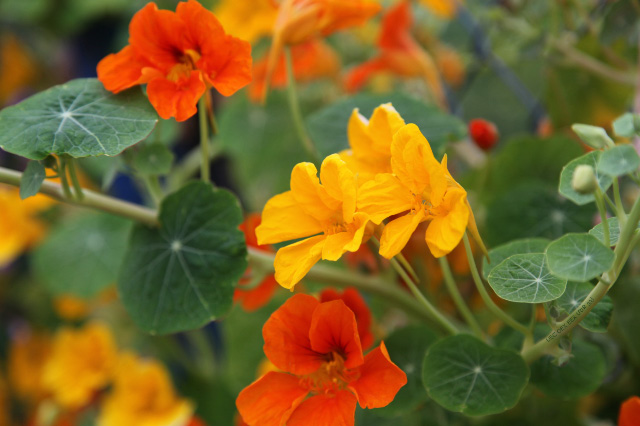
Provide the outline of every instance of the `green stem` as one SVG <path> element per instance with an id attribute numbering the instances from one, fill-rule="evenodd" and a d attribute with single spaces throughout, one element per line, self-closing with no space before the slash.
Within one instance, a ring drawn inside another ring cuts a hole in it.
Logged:
<path id="1" fill-rule="evenodd" d="M 198 366 L 198 372 L 202 377 L 209 378 L 213 378 L 215 371 L 215 353 L 210 340 L 203 329 L 197 329 L 186 332 L 185 335 L 196 351 L 197 355 L 196 358 L 196 362 Z"/>
<path id="2" fill-rule="evenodd" d="M 600 214 L 603 227 L 604 244 L 608 247 L 610 247 L 610 235 L 606 208 L 602 191 L 598 184 L 596 185 L 596 189 L 594 193 L 596 204 Z"/>
<path id="3" fill-rule="evenodd" d="M 150 209 L 91 191 L 84 190 L 84 200 L 75 200 L 68 197 L 65 193 L 63 185 L 49 181 L 44 181 L 39 192 L 60 201 L 95 209 L 134 220 L 150 226 L 158 226 L 157 212 Z M 11 170 L 6 168 L 0 167 L 0 182 L 19 187 L 22 173 Z"/>
<path id="4" fill-rule="evenodd" d="M 457 286 L 452 272 L 446 256 L 439 258 L 440 265 L 443 272 L 444 281 L 452 298 L 462 316 L 473 331 L 479 338 L 483 338 L 484 334 L 482 329 L 465 302 Z"/>
<path id="5" fill-rule="evenodd" d="M 75 159 L 71 158 L 68 161 L 68 169 L 71 179 L 75 194 L 77 200 L 82 200 L 84 197 L 83 190 L 78 179 L 75 164 Z"/>
<path id="6" fill-rule="evenodd" d="M 460 330 L 453 324 L 435 307 L 431 303 L 418 288 L 414 281 L 402 267 L 395 257 L 390 260 L 391 264 L 405 282 L 415 297 L 423 306 L 426 312 L 446 330 L 451 334 L 458 334 Z"/>
<path id="7" fill-rule="evenodd" d="M 210 182 L 210 177 L 209 160 L 210 156 L 209 151 L 209 141 L 207 119 L 207 109 L 205 96 L 201 96 L 198 107 L 199 113 L 200 146 L 201 154 L 201 179 L 205 182 Z"/>
<path id="8" fill-rule="evenodd" d="M 200 169 L 202 160 L 202 152 L 199 146 L 188 152 L 179 164 L 175 166 L 168 178 L 168 188 L 172 191 L 178 189 Z M 221 154 L 222 150 L 219 148 L 219 144 L 215 144 L 210 141 L 208 150 L 209 158 L 209 162 Z"/>
<path id="9" fill-rule="evenodd" d="M 148 192 L 152 199 L 155 206 L 159 206 L 164 196 L 160 183 L 157 176 L 147 176 L 145 175 L 141 177 L 144 182 Z"/>
<path id="10" fill-rule="evenodd" d="M 299 139 L 307 153 L 314 162 L 319 163 L 320 159 L 319 155 L 308 134 L 305 127 L 296 90 L 295 79 L 293 68 L 292 57 L 290 48 L 286 47 L 284 51 L 285 55 L 287 77 L 288 89 L 288 99 L 294 125 Z"/>
<path id="11" fill-rule="evenodd" d="M 402 253 L 399 253 L 395 256 L 405 270 L 406 271 L 410 274 L 411 278 L 416 282 L 420 281 L 415 271 L 412 267 L 408 260 L 406 258 Z"/>
<path id="12" fill-rule="evenodd" d="M 531 333 L 528 328 L 514 319 L 496 305 L 487 291 L 480 277 L 471 248 L 467 234 L 465 232 L 463 239 L 468 261 L 474 282 L 484 302 L 489 310 L 506 324 L 524 334 L 526 338 L 531 338 Z"/>
<path id="13" fill-rule="evenodd" d="M 65 159 L 61 158 L 58 160 L 60 161 L 59 172 L 61 183 L 62 188 L 62 192 L 64 195 L 64 199 L 70 201 L 74 199 L 73 195 L 70 188 L 68 181 L 67 172 L 67 163 Z"/>
<path id="14" fill-rule="evenodd" d="M 626 215 L 622 201 L 621 196 L 619 185 L 618 177 L 613 178 L 613 190 L 617 216 L 621 227 L 625 225 L 626 221 Z"/>
<path id="15" fill-rule="evenodd" d="M 614 263 L 611 269 L 603 274 L 598 283 L 585 298 L 576 310 L 575 310 L 563 321 L 557 324 L 555 329 L 547 336 L 522 352 L 523 357 L 529 364 L 542 356 L 546 353 L 554 346 L 557 339 L 567 334 L 582 321 L 601 300 L 615 283 L 633 247 L 638 240 L 635 234 L 636 228 L 640 220 L 640 197 L 638 197 L 635 202 L 629 215 L 627 223 L 622 228 L 619 240 L 614 251 L 615 257 Z"/>

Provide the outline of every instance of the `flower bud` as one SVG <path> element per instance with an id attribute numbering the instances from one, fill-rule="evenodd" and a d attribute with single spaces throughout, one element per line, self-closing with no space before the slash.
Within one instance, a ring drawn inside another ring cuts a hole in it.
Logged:
<path id="1" fill-rule="evenodd" d="M 492 122 L 482 119 L 474 119 L 469 122 L 468 128 L 471 138 L 479 148 L 485 151 L 489 151 L 498 141 L 499 135 L 497 128 Z"/>
<path id="2" fill-rule="evenodd" d="M 593 167 L 589 165 L 578 165 L 574 171 L 572 178 L 572 188 L 577 192 L 583 194 L 590 194 L 594 192 L 598 184 Z"/>

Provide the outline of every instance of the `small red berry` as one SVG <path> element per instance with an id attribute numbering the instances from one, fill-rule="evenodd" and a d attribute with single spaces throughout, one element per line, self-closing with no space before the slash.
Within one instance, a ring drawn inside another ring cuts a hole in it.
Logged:
<path id="1" fill-rule="evenodd" d="M 485 151 L 489 151 L 497 142 L 499 138 L 499 133 L 496 126 L 493 123 L 483 119 L 474 119 L 469 122 L 468 130 L 472 139 L 478 147 Z"/>

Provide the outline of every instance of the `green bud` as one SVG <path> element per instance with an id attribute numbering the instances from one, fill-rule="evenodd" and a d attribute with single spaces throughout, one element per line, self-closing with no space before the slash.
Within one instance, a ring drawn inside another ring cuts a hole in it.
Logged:
<path id="1" fill-rule="evenodd" d="M 574 171 L 572 178 L 572 188 L 577 192 L 581 194 L 590 194 L 594 192 L 598 184 L 593 167 L 589 165 L 578 165 Z"/>
<path id="2" fill-rule="evenodd" d="M 613 147 L 615 144 L 604 129 L 600 127 L 583 124 L 573 124 L 572 129 L 584 143 L 595 149 L 601 149 L 607 147 Z"/>

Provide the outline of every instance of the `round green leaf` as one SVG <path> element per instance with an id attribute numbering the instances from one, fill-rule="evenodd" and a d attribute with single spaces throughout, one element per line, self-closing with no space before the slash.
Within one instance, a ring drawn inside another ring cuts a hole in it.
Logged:
<path id="1" fill-rule="evenodd" d="M 401 388 L 391 403 L 385 407 L 376 410 L 378 414 L 385 416 L 395 416 L 414 409 L 428 398 L 422 384 L 420 369 L 427 350 L 437 339 L 437 335 L 427 327 L 420 325 L 413 325 L 394 331 L 385 341 L 390 359 L 406 373 L 408 382 Z"/>
<path id="2" fill-rule="evenodd" d="M 517 254 L 509 257 L 493 269 L 488 278 L 488 282 L 499 297 L 509 301 L 525 303 L 540 303 L 555 300 L 563 294 L 568 280 L 553 276 L 547 266 L 544 253 L 528 253 L 526 254 Z"/>
<path id="3" fill-rule="evenodd" d="M 168 147 L 160 143 L 154 143 L 143 146 L 136 154 L 134 160 L 134 167 L 141 174 L 149 176 L 155 176 L 166 175 L 171 171 L 171 167 L 174 160 L 174 155 Z"/>
<path id="4" fill-rule="evenodd" d="M 581 194 L 575 191 L 572 186 L 572 180 L 575 169 L 580 165 L 589 165 L 593 167 L 600 187 L 604 193 L 612 184 L 612 177 L 600 172 L 597 167 L 602 151 L 596 150 L 582 156 L 568 163 L 563 169 L 560 176 L 559 193 L 579 205 L 583 205 L 594 201 L 594 194 Z"/>
<path id="5" fill-rule="evenodd" d="M 513 407 L 517 403 L 529 377 L 528 367 L 520 356 L 509 350 L 494 348 L 469 335 L 456 335 L 444 339 L 432 345 L 429 349 L 423 363 L 423 382 L 431 398 L 449 410 L 472 415 L 485 415 L 501 412 Z"/>
<path id="6" fill-rule="evenodd" d="M 246 248 L 243 233 L 237 228 L 242 221 L 242 212 L 236 197 L 226 190 L 214 188 L 204 182 L 194 182 L 167 197 L 162 203 L 159 216 L 160 229 L 139 225 L 134 228 L 128 251 L 119 276 L 118 286 L 122 301 L 134 321 L 141 328 L 153 334 L 163 334 L 197 328 L 225 313 L 231 306 L 235 285 L 247 267 Z"/>
<path id="7" fill-rule="evenodd" d="M 555 365 L 553 356 L 547 355 L 534 362 L 531 366 L 531 382 L 548 396 L 566 399 L 583 397 L 595 391 L 601 384 L 606 372 L 606 360 L 601 350 L 593 344 L 581 341 L 572 342 L 571 356 L 567 363 L 561 366 Z"/>
<path id="8" fill-rule="evenodd" d="M 640 115 L 630 113 L 626 113 L 614 120 L 612 124 L 614 132 L 618 136 L 626 137 L 630 138 L 636 135 L 637 129 L 640 129 Z"/>
<path id="9" fill-rule="evenodd" d="M 596 238 L 592 235 L 586 234 L 568 234 L 553 242 L 547 248 L 546 253 L 548 265 L 551 273 L 559 277 L 566 278 L 567 280 L 580 282 L 592 279 L 600 275 L 609 269 L 613 264 L 615 256 L 613 252 Z"/>
<path id="10" fill-rule="evenodd" d="M 46 176 L 45 168 L 39 161 L 29 161 L 22 175 L 20 182 L 20 190 L 19 190 L 21 199 L 25 199 L 35 195 L 38 193 Z"/>
<path id="11" fill-rule="evenodd" d="M 45 240 L 34 252 L 33 263 L 36 277 L 53 293 L 57 295 L 67 294 L 82 298 L 93 298 L 104 288 L 116 282 L 118 269 L 122 263 L 128 236 L 131 226 L 130 222 L 121 218 L 105 214 L 93 213 L 72 216 L 51 231 Z"/>
<path id="12" fill-rule="evenodd" d="M 614 177 L 621 176 L 631 173 L 637 170 L 640 165 L 640 158 L 634 147 L 631 145 L 619 145 L 607 150 L 606 150 L 601 154 L 597 169 L 599 173 Z"/>
<path id="13" fill-rule="evenodd" d="M 491 262 L 489 264 L 486 257 L 483 258 L 483 263 L 482 270 L 484 278 L 487 279 L 491 271 L 504 260 L 511 256 L 516 254 L 537 253 L 543 253 L 550 242 L 550 240 L 545 238 L 527 238 L 513 241 L 494 248 L 489 251 L 489 255 Z"/>
<path id="14" fill-rule="evenodd" d="M 606 295 L 601 301 L 597 303 L 589 313 L 578 325 L 589 331 L 602 333 L 606 333 L 613 313 L 613 302 L 610 296 Z M 587 282 L 583 283 L 569 282 L 565 293 L 555 302 L 557 306 L 567 314 L 567 315 L 579 308 L 586 297 L 594 289 L 593 285 Z"/>
<path id="15" fill-rule="evenodd" d="M 609 230 L 610 246 L 615 246 L 619 240 L 620 232 L 620 226 L 619 221 L 617 217 L 612 217 L 607 219 L 607 223 Z M 600 241 L 604 244 L 605 243 L 604 234 L 604 224 L 600 223 L 590 230 L 589 233 L 594 236 Z"/>
<path id="16" fill-rule="evenodd" d="M 128 147 L 146 138 L 152 131 L 157 121 L 157 115 L 147 99 L 137 87 L 116 95 L 105 90 L 101 82 L 96 79 L 77 79 L 36 94 L 14 106 L 8 107 L 0 111 L 0 147 L 9 152 L 34 160 L 40 160 L 51 154 L 81 157 L 104 155 L 113 156 L 118 154 Z"/>

